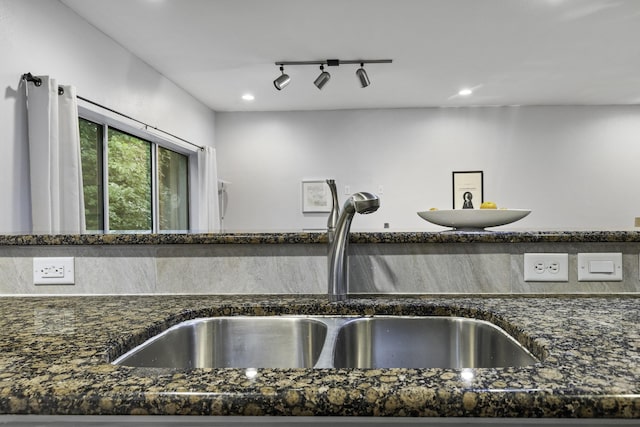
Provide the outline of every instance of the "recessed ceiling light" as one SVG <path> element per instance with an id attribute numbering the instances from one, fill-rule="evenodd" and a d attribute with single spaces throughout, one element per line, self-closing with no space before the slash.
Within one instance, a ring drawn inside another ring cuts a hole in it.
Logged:
<path id="1" fill-rule="evenodd" d="M 253 101 L 255 98 L 255 96 L 251 94 L 247 93 L 247 94 L 242 95 L 242 99 L 246 101 Z"/>
<path id="2" fill-rule="evenodd" d="M 472 94 L 474 92 L 470 89 L 466 88 L 467 89 L 461 89 L 458 93 L 458 95 L 463 96 L 468 96 Z"/>

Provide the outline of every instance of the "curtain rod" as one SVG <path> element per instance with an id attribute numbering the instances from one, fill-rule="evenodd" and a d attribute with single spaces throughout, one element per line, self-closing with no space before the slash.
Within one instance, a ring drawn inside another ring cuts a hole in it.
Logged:
<path id="1" fill-rule="evenodd" d="M 138 123 L 144 126 L 146 130 L 150 128 L 156 131 L 163 133 L 179 140 L 190 145 L 200 149 L 200 150 L 204 150 L 204 147 L 193 143 L 180 137 L 168 132 L 134 118 L 120 112 L 98 103 L 78 95 L 77 94 L 77 98 L 88 103 Z M 29 82 L 33 82 L 38 88 L 42 83 L 42 79 L 36 76 L 33 76 L 30 72 L 22 75 L 22 79 Z"/>

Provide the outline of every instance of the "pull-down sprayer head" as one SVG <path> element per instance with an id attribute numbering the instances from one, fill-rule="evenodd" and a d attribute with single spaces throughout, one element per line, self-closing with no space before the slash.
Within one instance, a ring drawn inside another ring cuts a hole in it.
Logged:
<path id="1" fill-rule="evenodd" d="M 344 205 L 344 210 L 352 214 L 358 213 L 363 214 L 369 214 L 375 212 L 380 206 L 380 201 L 378 196 L 374 194 L 366 192 L 358 192 L 349 197 L 346 201 Z"/>

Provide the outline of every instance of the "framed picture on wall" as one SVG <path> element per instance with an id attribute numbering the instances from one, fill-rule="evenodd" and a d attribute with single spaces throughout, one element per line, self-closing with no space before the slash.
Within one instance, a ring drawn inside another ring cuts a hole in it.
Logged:
<path id="1" fill-rule="evenodd" d="M 332 199 L 329 187 L 325 180 L 302 180 L 302 213 L 327 213 L 331 211 L 331 207 Z"/>
<path id="2" fill-rule="evenodd" d="M 470 209 L 479 208 L 483 200 L 483 171 L 452 171 L 453 191 L 453 209 Z"/>

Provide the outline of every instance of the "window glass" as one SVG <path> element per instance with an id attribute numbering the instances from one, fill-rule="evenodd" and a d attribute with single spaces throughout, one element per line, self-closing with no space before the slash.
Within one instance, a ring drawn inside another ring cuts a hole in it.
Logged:
<path id="1" fill-rule="evenodd" d="M 188 171 L 188 160 L 187 156 L 181 154 L 159 146 L 158 151 L 158 191 L 159 227 L 160 231 L 175 230 L 187 231 L 189 227 L 189 216 Z"/>
<path id="2" fill-rule="evenodd" d="M 108 197 L 109 231 L 128 231 L 149 232 L 153 231 L 152 214 L 151 143 L 111 128 L 108 135 Z"/>
<path id="3" fill-rule="evenodd" d="M 104 198 L 103 185 L 103 174 L 102 170 L 103 158 L 102 148 L 103 134 L 103 126 L 84 119 L 80 119 L 79 124 L 81 147 L 82 177 L 83 177 L 85 213 L 86 227 L 88 231 L 98 232 L 104 230 L 103 203 Z"/>

